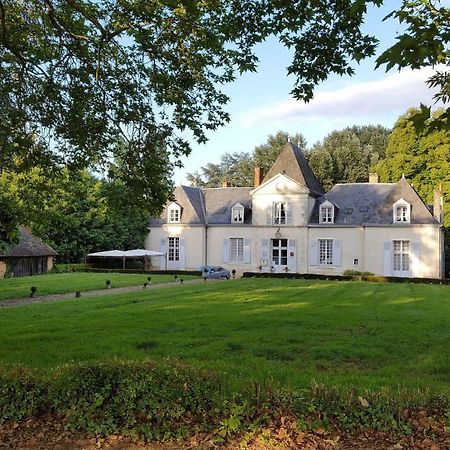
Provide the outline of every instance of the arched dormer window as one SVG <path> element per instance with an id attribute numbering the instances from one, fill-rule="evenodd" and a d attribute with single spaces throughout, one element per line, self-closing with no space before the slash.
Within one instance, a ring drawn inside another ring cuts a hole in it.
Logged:
<path id="1" fill-rule="evenodd" d="M 244 221 L 244 206 L 239 203 L 237 203 L 232 207 L 231 222 L 234 223 L 243 223 Z"/>
<path id="2" fill-rule="evenodd" d="M 320 205 L 319 210 L 319 222 L 322 223 L 334 223 L 334 210 L 335 210 L 334 206 L 331 202 L 327 201 L 325 201 Z"/>
<path id="3" fill-rule="evenodd" d="M 168 222 L 171 223 L 178 223 L 180 222 L 181 214 L 181 206 L 174 202 L 168 206 Z"/>
<path id="4" fill-rule="evenodd" d="M 396 223 L 410 223 L 410 221 L 411 205 L 406 201 L 402 198 L 393 204 L 393 222 Z"/>

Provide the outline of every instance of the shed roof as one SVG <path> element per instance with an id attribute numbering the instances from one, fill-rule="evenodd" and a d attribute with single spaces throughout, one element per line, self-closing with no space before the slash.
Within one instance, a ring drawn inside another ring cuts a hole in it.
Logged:
<path id="1" fill-rule="evenodd" d="M 13 246 L 8 253 L 0 256 L 7 257 L 32 257 L 51 256 L 55 256 L 59 254 L 56 251 L 48 245 L 44 243 L 41 239 L 37 237 L 32 234 L 30 229 L 21 225 L 19 228 L 19 243 Z"/>

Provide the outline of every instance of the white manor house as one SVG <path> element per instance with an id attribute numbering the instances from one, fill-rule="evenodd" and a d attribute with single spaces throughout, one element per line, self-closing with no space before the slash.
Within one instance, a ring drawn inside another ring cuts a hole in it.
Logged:
<path id="1" fill-rule="evenodd" d="M 167 255 L 161 259 L 160 269 L 198 270 L 201 265 L 221 265 L 240 274 L 245 271 L 262 272 L 290 272 L 339 275 L 350 269 L 388 276 L 441 278 L 444 272 L 442 213 L 442 194 L 437 190 L 434 196 L 434 204 L 428 207 L 404 177 L 396 183 L 379 183 L 377 174 L 370 174 L 368 183 L 338 184 L 325 193 L 300 149 L 289 141 L 265 177 L 260 168 L 255 168 L 255 182 L 253 187 L 200 188 L 180 186 L 175 189 L 172 202 L 166 205 L 160 217 L 151 219 L 145 245 L 147 249 L 159 250 Z"/>

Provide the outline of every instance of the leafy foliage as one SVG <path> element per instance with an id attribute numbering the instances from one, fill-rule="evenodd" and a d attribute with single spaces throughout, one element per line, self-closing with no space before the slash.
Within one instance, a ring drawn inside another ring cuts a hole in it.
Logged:
<path id="1" fill-rule="evenodd" d="M 228 99 L 219 89 L 220 85 L 232 81 L 238 73 L 256 70 L 257 59 L 252 50 L 253 46 L 273 33 L 284 44 L 295 49 L 294 59 L 288 71 L 299 78 L 293 92 L 297 98 L 311 99 L 314 85 L 332 73 L 352 73 L 351 62 L 373 54 L 377 39 L 360 31 L 368 4 L 380 4 L 381 0 L 329 2 L 322 0 L 313 4 L 257 1 L 149 2 L 138 0 L 123 2 L 111 0 L 94 1 L 26 0 L 19 3 L 12 0 L 0 0 L 0 96 L 2 104 L 0 134 L 2 145 L 1 168 L 24 164 L 66 163 L 86 167 L 105 163 L 111 155 L 118 156 L 121 139 L 126 140 L 126 154 L 144 164 L 152 158 L 155 150 L 162 142 L 175 159 L 190 152 L 185 132 L 199 142 L 206 142 L 205 132 L 217 128 L 229 119 L 223 108 Z"/>
<path id="2" fill-rule="evenodd" d="M 195 185 L 201 187 L 220 187 L 224 182 L 228 182 L 233 186 L 253 186 L 254 167 L 262 167 L 266 174 L 278 156 L 284 148 L 289 138 L 303 149 L 306 147 L 306 140 L 299 132 L 292 136 L 284 131 L 279 131 L 274 135 L 269 135 L 265 143 L 255 147 L 251 154 L 243 152 L 230 154 L 226 153 L 221 157 L 221 161 L 217 164 L 209 163 L 202 167 L 200 173 L 187 174 L 187 179 L 191 185 Z"/>
<path id="3" fill-rule="evenodd" d="M 19 212 L 14 201 L 14 200 L 8 192 L 8 187 L 0 177 L 0 255 L 7 253 L 11 245 L 17 241 L 18 237 L 18 231 L 17 226 L 19 222 Z"/>
<path id="4" fill-rule="evenodd" d="M 403 174 L 411 183 L 427 204 L 433 204 L 433 191 L 440 187 L 444 195 L 444 224 L 447 228 L 445 235 L 446 273 L 450 267 L 450 234 L 448 230 L 450 226 L 450 134 L 447 128 L 428 126 L 430 122 L 436 123 L 445 112 L 437 110 L 431 118 L 425 122 L 424 130 L 418 129 L 416 120 L 422 109 L 416 108 L 410 110 L 399 118 L 395 125 L 388 142 L 385 159 L 379 161 L 375 167 L 383 182 L 397 182 Z"/>
<path id="5" fill-rule="evenodd" d="M 369 170 L 380 158 L 384 157 L 387 141 L 390 131 L 383 126 L 353 126 L 340 131 L 334 131 L 324 138 L 322 142 L 315 144 L 311 150 L 306 154 L 308 161 L 316 176 L 326 191 L 338 183 L 350 183 L 367 181 Z"/>
<path id="6" fill-rule="evenodd" d="M 34 168 L 27 172 L 19 173 L 3 172 L 0 179 L 8 188 L 7 192 L 13 202 L 21 220 L 26 221 L 36 235 L 40 236 L 59 253 L 62 262 L 80 262 L 87 253 L 112 248 L 141 248 L 146 232 L 147 212 L 134 203 L 128 189 L 119 181 L 98 180 L 86 171 L 71 171 L 67 169 L 60 171 L 58 175 L 48 178 L 45 169 Z"/>
<path id="7" fill-rule="evenodd" d="M 394 67 L 402 68 L 407 67 L 417 69 L 426 66 L 444 65 L 445 69 L 439 69 L 428 81 L 428 86 L 439 89 L 434 98 L 448 104 L 450 97 L 450 72 L 448 68 L 450 61 L 450 8 L 441 5 L 439 0 L 404 0 L 400 9 L 394 11 L 387 17 L 393 17 L 406 26 L 405 32 L 397 37 L 397 42 L 381 54 L 377 61 L 377 66 L 385 64 L 387 71 Z M 450 129 L 450 110 L 448 109 L 438 118 L 432 116 L 430 108 L 423 107 L 421 111 L 416 112 L 415 122 L 419 130 L 423 129 L 425 125 L 432 128 L 445 129 Z"/>
<path id="8" fill-rule="evenodd" d="M 354 392 L 341 392 L 335 389 L 313 384 L 308 388 L 298 388 L 289 391 L 256 385 L 254 389 L 241 392 L 227 392 L 221 385 L 217 376 L 185 366 L 164 364 L 111 362 L 68 366 L 53 372 L 47 380 L 39 379 L 34 373 L 0 373 L 0 423 L 25 420 L 43 413 L 55 413 L 64 418 L 67 429 L 83 430 L 92 436 L 103 436 L 113 434 L 129 435 L 155 441 L 187 437 L 197 432 L 209 432 L 218 439 L 231 437 L 248 430 L 253 430 L 288 416 L 297 417 L 297 426 L 302 429 L 310 429 L 338 427 L 345 431 L 364 430 L 370 429 L 396 432 L 400 435 L 411 434 L 413 424 L 401 413 L 407 408 L 422 408 L 430 421 L 443 418 L 447 399 L 431 396 L 411 396 L 403 392 L 396 397 L 385 393 L 364 392 L 363 397 Z"/>

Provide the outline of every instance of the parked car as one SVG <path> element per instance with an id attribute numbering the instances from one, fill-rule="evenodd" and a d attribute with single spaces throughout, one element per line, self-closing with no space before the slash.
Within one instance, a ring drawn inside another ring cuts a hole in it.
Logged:
<path id="1" fill-rule="evenodd" d="M 205 280 L 208 279 L 217 279 L 221 278 L 230 279 L 231 276 L 230 271 L 220 266 L 202 266 L 201 271 L 202 269 L 202 276 Z"/>

